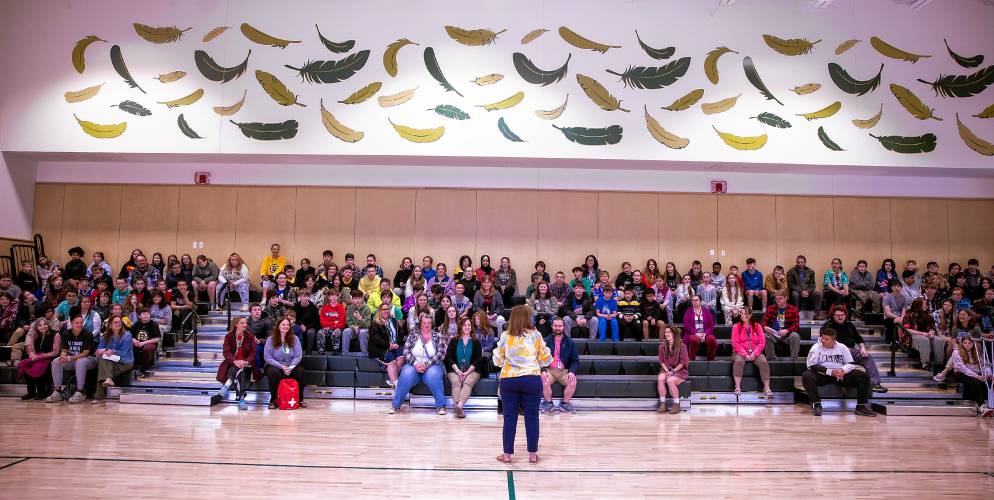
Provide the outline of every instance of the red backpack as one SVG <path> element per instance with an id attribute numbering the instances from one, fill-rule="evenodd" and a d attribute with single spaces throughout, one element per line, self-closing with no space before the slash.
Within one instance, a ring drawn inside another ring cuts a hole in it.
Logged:
<path id="1" fill-rule="evenodd" d="M 277 402 L 279 410 L 294 410 L 299 408 L 299 387 L 297 381 L 292 378 L 283 378 L 279 384 L 277 394 Z"/>

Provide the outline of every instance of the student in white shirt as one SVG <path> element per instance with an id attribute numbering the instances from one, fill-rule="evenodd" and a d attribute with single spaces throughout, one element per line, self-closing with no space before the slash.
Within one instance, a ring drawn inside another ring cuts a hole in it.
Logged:
<path id="1" fill-rule="evenodd" d="M 812 415 L 819 416 L 823 413 L 819 391 L 819 386 L 831 383 L 839 384 L 846 388 L 855 388 L 857 392 L 857 403 L 855 414 L 863 416 L 873 417 L 877 414 L 871 410 L 868 403 L 871 388 L 869 379 L 865 371 L 854 363 L 850 350 L 845 346 L 837 342 L 837 333 L 831 329 L 821 330 L 819 343 L 812 346 L 806 361 L 807 369 L 802 376 L 802 381 L 806 392 L 812 402 Z"/>

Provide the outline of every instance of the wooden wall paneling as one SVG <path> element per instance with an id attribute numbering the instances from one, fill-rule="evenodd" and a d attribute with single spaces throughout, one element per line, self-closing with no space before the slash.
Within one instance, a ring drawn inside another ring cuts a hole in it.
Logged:
<path id="1" fill-rule="evenodd" d="M 727 272 L 731 265 L 737 265 L 740 269 L 744 269 L 746 258 L 751 257 L 756 259 L 760 268 L 765 271 L 773 269 L 777 259 L 775 198 L 770 196 L 722 195 L 717 197 L 718 201 L 717 234 L 718 251 L 717 260 L 723 264 L 723 272 Z"/>
<path id="2" fill-rule="evenodd" d="M 419 256 L 430 255 L 434 258 L 435 263 L 444 262 L 447 266 L 450 275 L 454 274 L 460 256 L 473 254 L 476 248 L 477 226 L 477 192 L 472 190 L 442 190 L 424 189 L 417 192 L 415 212 L 415 251 Z M 473 256 L 473 265 L 477 264 L 477 256 Z"/>
<path id="3" fill-rule="evenodd" d="M 940 267 L 949 262 L 948 210 L 946 200 L 927 200 L 891 199 L 892 257 L 898 262 L 898 268 L 903 270 L 903 263 L 908 259 L 915 259 L 922 268 L 929 259 L 940 263 Z"/>
<path id="4" fill-rule="evenodd" d="M 62 257 L 67 249 L 62 246 L 63 216 L 66 185 L 62 184 L 36 184 L 32 222 L 33 234 L 41 234 L 43 238 L 46 252 L 50 257 L 56 259 L 60 262 L 65 261 Z"/>
<path id="5" fill-rule="evenodd" d="M 659 194 L 659 254 L 657 261 L 661 270 L 665 268 L 665 262 L 672 261 L 681 272 L 690 269 L 693 260 L 701 260 L 705 270 L 710 270 L 712 262 L 718 260 L 717 255 L 717 203 L 715 195 L 705 194 Z M 645 267 L 645 259 L 635 265 L 640 269 Z M 708 255 L 713 249 L 716 255 Z"/>
<path id="6" fill-rule="evenodd" d="M 188 248 L 192 256 L 203 254 L 212 259 L 221 268 L 231 252 L 243 252 L 244 250 L 235 246 L 236 217 L 238 193 L 238 188 L 215 186 L 180 186 L 178 196 L 179 213 L 176 234 L 176 246 L 186 252 Z M 203 248 L 191 249 L 194 241 L 203 242 Z"/>
<path id="7" fill-rule="evenodd" d="M 313 267 L 321 264 L 323 250 L 330 249 L 335 252 L 336 262 L 344 261 L 345 250 L 338 256 L 339 250 L 345 248 L 352 250 L 355 246 L 356 206 L 356 190 L 336 188 L 298 188 L 296 193 L 294 235 L 294 266 L 298 267 L 301 259 L 305 257 L 310 259 Z"/>
<path id="8" fill-rule="evenodd" d="M 235 219 L 235 247 L 246 262 L 250 270 L 251 280 L 254 285 L 258 285 L 260 266 L 264 257 L 269 254 L 271 245 L 277 242 L 280 246 L 282 255 L 296 267 L 294 244 L 295 220 L 296 188 L 250 187 L 238 187 Z"/>
<path id="9" fill-rule="evenodd" d="M 957 262 L 965 267 L 967 261 L 971 258 L 977 258 L 980 262 L 982 271 L 987 272 L 994 263 L 994 233 L 991 229 L 990 220 L 994 213 L 994 200 L 948 200 L 948 226 L 950 262 Z M 940 264 L 940 268 L 944 271 L 948 268 L 946 264 Z"/>
<path id="10" fill-rule="evenodd" d="M 188 252 L 194 259 L 200 250 L 192 248 L 192 241 L 180 246 L 177 240 L 177 232 L 179 212 L 179 188 L 175 186 L 137 186 L 124 186 L 122 193 L 120 235 L 118 246 L 118 255 L 122 257 L 119 261 L 113 261 L 115 268 L 119 268 L 127 260 L 134 249 L 139 247 L 149 257 L 155 252 L 161 252 L 164 258 L 171 254 L 181 255 Z"/>
<path id="11" fill-rule="evenodd" d="M 640 267 L 649 258 L 659 259 L 659 224 L 658 219 L 659 199 L 657 194 L 615 193 L 598 193 L 598 258 L 601 269 L 609 271 L 614 278 L 620 271 L 622 262 L 629 261 L 636 267 Z"/>
<path id="12" fill-rule="evenodd" d="M 422 254 L 415 254 L 415 209 L 417 190 L 411 189 L 356 189 L 356 200 L 354 248 L 334 248 L 336 262 L 343 265 L 345 253 L 352 252 L 356 255 L 358 264 L 364 264 L 366 254 L 372 253 L 376 254 L 380 265 L 384 270 L 386 276 L 392 279 L 403 257 L 409 256 L 419 265 Z"/>
<path id="13" fill-rule="evenodd" d="M 837 256 L 834 238 L 834 224 L 833 203 L 831 198 L 817 197 L 778 196 L 776 200 L 776 224 L 777 262 L 787 269 L 795 263 L 797 255 L 805 255 L 809 267 L 815 270 L 818 282 L 823 272 L 830 268 L 831 260 Z M 772 271 L 773 264 L 759 262 L 759 268 L 765 273 Z M 843 260 L 843 266 L 853 267 L 856 263 Z"/>
<path id="14" fill-rule="evenodd" d="M 477 227 L 476 250 L 473 258 L 475 267 L 479 267 L 481 254 L 490 255 L 492 267 L 498 268 L 502 256 L 508 256 L 512 264 L 534 263 L 538 258 L 536 242 L 541 235 L 538 229 L 539 205 L 541 201 L 536 197 L 534 192 L 524 191 L 506 191 L 482 190 L 477 192 Z M 525 281 L 529 278 L 525 276 L 520 281 Z M 526 282 L 517 286 L 527 286 Z"/>
<path id="15" fill-rule="evenodd" d="M 867 259 L 869 270 L 878 270 L 883 259 L 891 257 L 892 253 L 890 200 L 885 198 L 861 198 L 835 197 L 833 201 L 834 234 L 836 254 L 844 263 L 844 268 L 849 272 L 855 267 L 857 260 Z"/>
<path id="16" fill-rule="evenodd" d="M 76 245 L 82 247 L 86 253 L 84 259 L 88 264 L 93 251 L 103 251 L 108 262 L 113 268 L 118 268 L 124 261 L 120 260 L 118 254 L 122 205 L 122 197 L 123 187 L 116 185 L 79 185 L 66 185 L 62 222 L 62 244 L 65 248 L 52 257 L 63 263 L 69 260 L 65 250 Z"/>
<path id="17" fill-rule="evenodd" d="M 568 275 L 571 268 L 582 263 L 585 255 L 598 253 L 598 194 L 589 192 L 540 191 L 532 193 L 537 202 L 537 260 L 542 260 L 546 263 L 551 276 L 556 270 L 563 270 Z M 519 286 L 523 289 L 528 286 L 530 276 L 534 270 L 534 262 L 516 262 L 512 260 L 512 265 L 518 274 Z"/>

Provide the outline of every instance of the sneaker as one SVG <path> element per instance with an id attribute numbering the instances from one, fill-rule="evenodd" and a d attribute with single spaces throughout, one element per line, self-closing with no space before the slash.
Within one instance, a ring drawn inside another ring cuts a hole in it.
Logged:
<path id="1" fill-rule="evenodd" d="M 445 415 L 447 412 L 445 407 L 444 406 L 442 407 L 438 407 L 437 410 L 436 409 L 438 415 Z"/>
<path id="2" fill-rule="evenodd" d="M 390 410 L 388 412 L 390 415 L 398 413 L 400 410 L 399 408 L 393 407 L 391 406 Z"/>
<path id="3" fill-rule="evenodd" d="M 819 403 L 815 403 L 813 404 L 812 405 L 812 416 L 821 416 L 822 414 L 822 405 Z"/>
<path id="4" fill-rule="evenodd" d="M 396 388 L 396 382 L 392 381 L 388 379 L 386 382 L 387 386 L 392 388 Z"/>
<path id="5" fill-rule="evenodd" d="M 240 311 L 245 312 L 249 311 L 248 310 L 248 306 L 249 305 L 245 304 L 241 306 Z"/>
<path id="6" fill-rule="evenodd" d="M 660 401 L 659 405 L 657 409 L 657 413 L 661 414 L 665 414 L 669 412 L 669 408 L 667 406 L 664 402 Z"/>
<path id="7" fill-rule="evenodd" d="M 86 400 L 86 395 L 79 391 L 77 391 L 68 399 L 69 403 L 80 403 Z"/>
<path id="8" fill-rule="evenodd" d="M 540 405 L 540 412 L 543 413 L 549 413 L 553 411 L 554 407 L 553 402 L 549 401 L 542 401 Z"/>
<path id="9" fill-rule="evenodd" d="M 935 381 L 941 383 L 945 381 L 945 373 L 943 372 L 941 372 L 937 374 L 933 377 L 934 382 Z"/>
<path id="10" fill-rule="evenodd" d="M 856 405 L 855 414 L 857 415 L 869 417 L 876 417 L 877 415 L 869 406 L 868 404 L 864 404 L 860 405 Z"/>
<path id="11" fill-rule="evenodd" d="M 221 396 L 222 400 L 227 400 L 230 394 L 230 388 L 226 385 L 222 385 L 218 391 L 218 394 Z"/>
<path id="12" fill-rule="evenodd" d="M 991 409 L 986 403 L 980 407 L 979 411 L 979 415 L 983 418 L 989 418 L 994 416 L 994 409 Z"/>
<path id="13" fill-rule="evenodd" d="M 884 387 L 883 387 L 879 382 L 872 385 L 872 391 L 874 392 L 883 393 L 887 393 L 888 389 Z"/>
<path id="14" fill-rule="evenodd" d="M 244 411 L 248 409 L 247 402 L 243 399 L 239 399 L 238 402 L 238 406 L 239 410 Z"/>
<path id="15" fill-rule="evenodd" d="M 559 407 L 560 411 L 561 411 L 572 414 L 576 412 L 575 408 L 573 406 L 570 402 L 563 402 Z"/>
<path id="16" fill-rule="evenodd" d="M 62 397 L 61 393 L 57 390 L 55 390 L 44 400 L 49 403 L 53 403 L 62 401 Z"/>
<path id="17" fill-rule="evenodd" d="M 326 351 L 322 350 L 318 350 L 317 353 L 319 355 L 324 356 Z"/>

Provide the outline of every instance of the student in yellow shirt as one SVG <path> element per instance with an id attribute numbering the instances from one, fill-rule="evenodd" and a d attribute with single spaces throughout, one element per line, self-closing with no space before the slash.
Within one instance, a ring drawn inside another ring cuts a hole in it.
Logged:
<path id="1" fill-rule="evenodd" d="M 391 288 L 391 281 L 385 277 L 380 280 L 379 288 L 374 292 L 370 294 L 367 303 L 372 311 L 376 310 L 383 301 L 382 297 L 384 291 L 391 291 L 391 302 L 396 311 L 400 311 L 402 315 L 402 305 L 398 295 L 392 293 Z M 395 313 L 395 319 L 401 320 L 403 315 L 399 316 Z"/>
<path id="2" fill-rule="evenodd" d="M 365 274 L 358 284 L 358 289 L 362 291 L 367 301 L 371 298 L 370 297 L 379 291 L 381 277 L 376 274 L 376 265 L 367 265 L 365 269 Z"/>
<path id="3" fill-rule="evenodd" d="M 271 254 L 264 259 L 260 267 L 261 284 L 263 295 L 262 303 L 266 302 L 269 290 L 275 287 L 274 279 L 276 275 L 283 271 L 286 265 L 286 261 L 284 257 L 279 254 L 281 249 L 279 244 L 274 243 L 271 247 Z"/>

